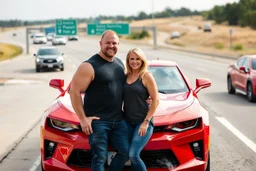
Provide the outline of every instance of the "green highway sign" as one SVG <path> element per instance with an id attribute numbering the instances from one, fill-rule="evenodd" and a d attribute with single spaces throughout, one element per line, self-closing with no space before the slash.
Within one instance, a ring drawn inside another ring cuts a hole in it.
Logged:
<path id="1" fill-rule="evenodd" d="M 56 35 L 62 36 L 77 35 L 77 20 L 66 20 L 58 19 L 60 20 L 56 20 L 56 22 L 55 31 Z"/>
<path id="2" fill-rule="evenodd" d="M 130 33 L 130 27 L 128 23 L 110 23 L 106 24 L 87 24 L 87 35 L 101 35 L 104 31 L 108 30 L 112 30 L 116 32 L 117 34 L 122 35 L 129 35 Z"/>

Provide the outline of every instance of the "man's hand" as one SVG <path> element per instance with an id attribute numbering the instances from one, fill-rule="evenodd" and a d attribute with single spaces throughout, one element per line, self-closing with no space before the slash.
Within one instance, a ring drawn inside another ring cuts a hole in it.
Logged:
<path id="1" fill-rule="evenodd" d="M 88 135 L 92 134 L 93 132 L 91 125 L 92 121 L 94 120 L 98 120 L 101 118 L 97 117 L 93 116 L 95 117 L 87 117 L 83 120 L 80 120 L 80 124 L 83 132 Z"/>
<path id="2" fill-rule="evenodd" d="M 149 106 L 151 106 L 152 102 L 152 99 L 150 95 L 146 101 Z"/>

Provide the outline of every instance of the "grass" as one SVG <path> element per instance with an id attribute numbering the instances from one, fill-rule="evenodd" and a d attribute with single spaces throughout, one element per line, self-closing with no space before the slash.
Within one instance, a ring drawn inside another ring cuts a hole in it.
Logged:
<path id="1" fill-rule="evenodd" d="M 18 46 L 13 45 L 9 44 L 0 43 L 0 61 L 11 59 L 21 54 L 22 53 L 22 49 Z"/>
<path id="2" fill-rule="evenodd" d="M 215 52 L 229 55 L 233 56 L 237 56 L 241 54 L 251 54 L 256 53 L 256 31 L 248 27 L 229 26 L 225 23 L 221 24 L 217 24 L 213 21 L 206 21 L 200 16 L 194 16 L 190 17 L 179 17 L 175 18 L 155 19 L 154 22 L 157 28 L 157 32 L 167 32 L 170 36 L 172 31 L 177 31 L 183 34 L 178 40 L 177 46 L 180 46 L 180 44 L 187 49 L 196 49 L 197 51 L 210 52 Z M 130 26 L 152 26 L 152 19 L 146 19 L 148 20 L 135 21 L 131 22 Z M 203 32 L 202 28 L 205 22 L 210 22 L 212 25 L 212 32 Z M 175 45 L 175 43 L 170 39 L 166 42 Z M 233 47 L 230 50 L 230 41 L 232 40 Z M 230 29 L 232 29 L 232 35 L 230 35 Z M 218 52 L 219 49 L 222 52 Z"/>

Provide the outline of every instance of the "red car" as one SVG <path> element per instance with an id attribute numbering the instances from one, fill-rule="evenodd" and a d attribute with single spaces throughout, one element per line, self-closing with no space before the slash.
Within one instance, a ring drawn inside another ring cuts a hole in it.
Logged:
<path id="1" fill-rule="evenodd" d="M 210 131 L 208 111 L 202 107 L 198 99 L 197 93 L 202 89 L 211 86 L 211 82 L 207 79 L 200 78 L 196 79 L 196 85 L 194 90 L 190 85 L 187 79 L 182 73 L 180 67 L 174 62 L 157 60 L 149 62 L 149 70 L 153 75 L 157 83 L 159 93 L 160 103 L 154 116 L 154 123 L 155 125 L 153 135 L 141 153 L 141 157 L 145 163 L 148 171 L 210 171 Z M 59 89 L 61 93 L 50 107 L 45 111 L 41 128 L 41 139 L 40 143 L 42 162 L 42 170 L 49 171 L 90 171 L 91 159 L 91 153 L 87 135 L 82 132 L 79 124 L 79 120 L 71 105 L 69 91 L 70 85 L 65 89 L 63 89 L 64 84 L 64 80 L 58 79 L 52 79 L 49 83 L 51 87 Z M 106 162 L 106 171 L 111 160 L 111 156 L 115 153 L 109 148 L 108 160 Z M 131 170 L 129 160 L 123 170 Z"/>
<path id="2" fill-rule="evenodd" d="M 241 93 L 247 96 L 248 101 L 252 102 L 256 101 L 256 55 L 246 55 L 241 57 L 235 62 L 237 63 L 231 64 L 228 68 L 227 79 L 227 83 L 228 93 L 230 94 L 234 94 L 237 92 L 236 91 Z"/>

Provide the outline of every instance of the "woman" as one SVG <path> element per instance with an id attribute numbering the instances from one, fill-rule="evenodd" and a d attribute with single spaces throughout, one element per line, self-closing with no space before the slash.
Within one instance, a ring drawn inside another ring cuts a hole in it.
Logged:
<path id="1" fill-rule="evenodd" d="M 126 58 L 126 74 L 127 78 L 123 88 L 124 96 L 124 112 L 128 127 L 129 137 L 130 142 L 129 157 L 131 162 L 131 166 L 133 171 L 146 171 L 146 167 L 144 163 L 140 157 L 140 153 L 150 138 L 153 132 L 153 115 L 159 103 L 158 96 L 157 86 L 155 81 L 153 77 L 147 70 L 147 61 L 142 49 L 134 48 L 129 51 Z M 149 108 L 149 106 L 146 100 L 147 100 L 150 95 L 152 102 Z"/>

